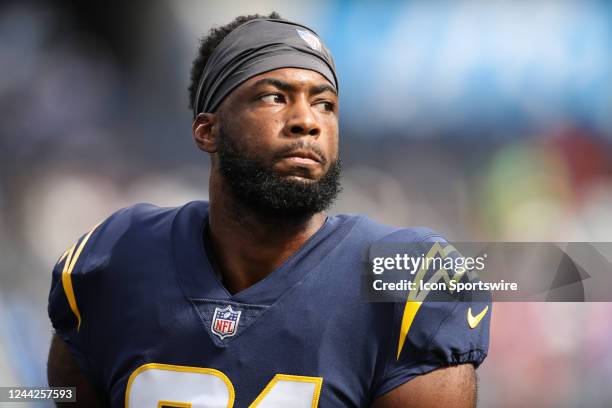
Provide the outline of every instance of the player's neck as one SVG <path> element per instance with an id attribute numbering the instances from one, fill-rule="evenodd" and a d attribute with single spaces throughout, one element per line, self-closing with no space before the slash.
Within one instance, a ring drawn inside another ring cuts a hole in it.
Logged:
<path id="1" fill-rule="evenodd" d="M 209 210 L 209 224 L 210 244 L 215 254 L 216 265 L 223 278 L 224 285 L 232 294 L 247 288 L 267 276 L 298 250 L 307 240 L 321 228 L 327 217 L 323 211 L 301 219 L 293 217 L 289 218 L 263 215 L 242 206 L 226 195 L 220 194 L 216 196 L 211 194 Z"/>

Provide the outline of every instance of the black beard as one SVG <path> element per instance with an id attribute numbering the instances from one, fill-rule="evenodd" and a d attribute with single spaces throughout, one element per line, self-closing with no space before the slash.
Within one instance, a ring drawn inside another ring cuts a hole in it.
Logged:
<path id="1" fill-rule="evenodd" d="M 340 180 L 341 164 L 339 157 L 331 164 L 327 172 L 319 180 L 310 182 L 283 178 L 274 172 L 270 165 L 266 165 L 263 161 L 246 153 L 227 133 L 220 129 L 218 149 L 220 171 L 230 191 L 239 204 L 267 217 L 280 217 L 298 222 L 306 220 L 316 213 L 326 210 L 333 202 L 341 190 Z"/>

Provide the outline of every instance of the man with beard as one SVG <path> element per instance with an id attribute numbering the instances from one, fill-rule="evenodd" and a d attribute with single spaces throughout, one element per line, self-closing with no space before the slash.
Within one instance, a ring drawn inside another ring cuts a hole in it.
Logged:
<path id="1" fill-rule="evenodd" d="M 374 242 L 420 243 L 423 250 L 443 239 L 427 229 L 398 229 L 378 224 L 362 216 L 326 216 L 325 212 L 339 192 L 340 160 L 338 154 L 338 83 L 332 56 L 310 28 L 271 15 L 240 17 L 228 25 L 212 31 L 202 43 L 192 71 L 190 99 L 194 114 L 193 133 L 196 145 L 211 156 L 210 201 L 192 202 L 178 208 L 161 208 L 143 204 L 118 211 L 79 240 L 61 257 L 54 270 L 48 310 L 55 330 L 49 358 L 50 385 L 77 385 L 77 399 L 83 406 L 192 407 L 473 407 L 476 400 L 475 368 L 484 360 L 488 346 L 488 304 L 469 302 L 441 303 L 367 303 L 361 296 L 361 273 L 364 251 Z M 483 312 L 471 319 L 471 308 Z"/>

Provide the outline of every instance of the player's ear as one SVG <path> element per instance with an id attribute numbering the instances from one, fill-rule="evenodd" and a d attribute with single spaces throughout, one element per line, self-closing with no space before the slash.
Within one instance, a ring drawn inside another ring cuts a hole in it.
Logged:
<path id="1" fill-rule="evenodd" d="M 209 153 L 217 153 L 217 147 L 216 138 L 217 136 L 216 115 L 213 113 L 199 113 L 196 117 L 192 125 L 192 132 L 196 145 L 202 150 Z"/>

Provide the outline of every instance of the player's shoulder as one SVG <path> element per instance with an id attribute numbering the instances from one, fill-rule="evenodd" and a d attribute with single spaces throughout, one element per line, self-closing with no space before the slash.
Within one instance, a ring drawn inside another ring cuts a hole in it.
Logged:
<path id="1" fill-rule="evenodd" d="M 447 240 L 441 234 L 427 227 L 416 226 L 412 227 L 403 227 L 393 226 L 378 222 L 364 215 L 341 215 L 348 219 L 354 219 L 354 226 L 351 231 L 351 235 L 354 240 L 362 241 L 364 244 L 383 243 L 412 243 L 416 244 L 423 243 L 428 243 Z"/>
<path id="2" fill-rule="evenodd" d="M 128 255 L 132 257 L 140 253 L 149 252 L 153 247 L 167 244 L 171 237 L 172 224 L 176 216 L 186 207 L 193 206 L 193 201 L 182 206 L 174 207 L 161 207 L 148 203 L 140 203 L 117 210 L 78 239 L 73 246 L 67 249 L 58 262 L 59 267 L 69 259 L 72 265 L 71 270 L 75 273 L 84 273 L 88 271 L 97 270 L 107 266 L 111 259 L 120 260 Z M 198 202 L 200 207 L 207 208 L 207 202 Z"/>
<path id="3" fill-rule="evenodd" d="M 143 233 L 150 234 L 158 231 L 162 231 L 170 226 L 171 222 L 179 211 L 191 203 L 186 204 L 178 207 L 160 207 L 156 205 L 148 203 L 139 203 L 129 207 L 123 208 L 117 211 L 104 220 L 97 229 L 98 233 L 95 235 L 111 240 L 116 239 L 127 233 Z"/>
<path id="4" fill-rule="evenodd" d="M 113 213 L 96 227 L 94 229 L 90 240 L 89 249 L 96 249 L 103 252 L 110 251 L 118 245 L 127 245 L 141 239 L 153 239 L 165 234 L 169 231 L 172 221 L 182 207 L 159 207 L 155 205 L 147 203 L 139 203 L 129 207 L 123 208 Z"/>

